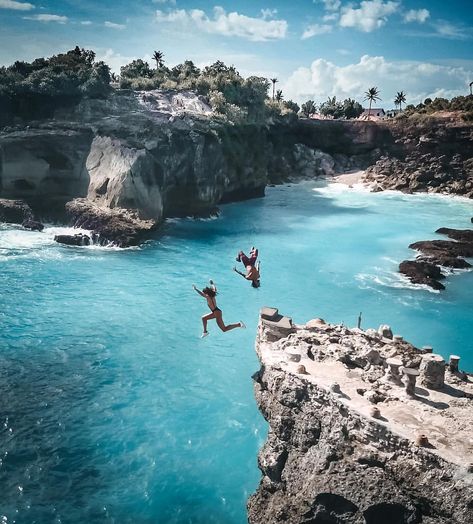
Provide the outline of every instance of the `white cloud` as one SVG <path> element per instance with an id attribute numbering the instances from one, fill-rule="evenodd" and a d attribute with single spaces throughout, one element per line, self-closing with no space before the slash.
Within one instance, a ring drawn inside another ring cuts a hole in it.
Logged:
<path id="1" fill-rule="evenodd" d="M 176 0 L 152 0 L 153 3 L 158 4 L 164 4 L 168 3 L 169 4 L 176 5 Z"/>
<path id="2" fill-rule="evenodd" d="M 262 17 L 265 19 L 269 19 L 273 18 L 277 15 L 278 11 L 277 9 L 263 8 L 261 11 Z"/>
<path id="3" fill-rule="evenodd" d="M 0 9 L 7 9 L 24 11 L 28 11 L 34 9 L 35 7 L 33 4 L 25 2 L 21 2 L 13 0 L 0 0 Z"/>
<path id="4" fill-rule="evenodd" d="M 323 16 L 322 20 L 325 22 L 328 22 L 337 20 L 339 18 L 339 14 L 337 13 L 330 13 L 332 14 L 327 14 Z"/>
<path id="5" fill-rule="evenodd" d="M 215 7 L 212 19 L 203 11 L 198 9 L 186 10 L 181 9 L 167 12 L 168 13 L 158 10 L 156 13 L 156 20 L 161 23 L 180 23 L 184 25 L 195 25 L 198 29 L 209 33 L 220 34 L 226 36 L 235 36 L 245 38 L 254 41 L 263 41 L 286 38 L 288 23 L 284 20 L 268 20 L 263 17 L 259 18 L 254 18 L 234 12 L 227 13 L 222 7 Z"/>
<path id="6" fill-rule="evenodd" d="M 340 20 L 340 26 L 345 27 L 351 27 L 356 28 L 364 32 L 370 32 L 383 26 L 386 22 L 389 16 L 396 12 L 399 3 L 394 1 L 372 0 L 361 1 L 359 9 L 349 6 L 342 8 L 342 12 Z"/>
<path id="7" fill-rule="evenodd" d="M 92 21 L 88 21 L 89 20 L 85 21 L 81 21 L 80 24 L 83 25 L 87 25 L 85 26 L 92 25 Z"/>
<path id="8" fill-rule="evenodd" d="M 26 17 L 22 17 L 25 19 L 30 20 L 34 20 L 46 23 L 53 22 L 64 24 L 69 21 L 67 16 L 63 16 L 51 14 L 36 14 L 38 15 L 33 15 Z"/>
<path id="9" fill-rule="evenodd" d="M 324 4 L 325 10 L 330 11 L 336 11 L 340 8 L 341 4 L 341 0 L 318 0 Z M 315 3 L 316 0 L 314 0 Z"/>
<path id="10" fill-rule="evenodd" d="M 122 55 L 110 48 L 108 49 L 97 49 L 96 56 L 96 61 L 103 61 L 111 67 L 112 71 L 118 74 L 120 73 L 120 68 L 125 65 L 131 62 L 135 57 L 130 57 Z M 91 48 L 91 46 L 87 48 Z"/>
<path id="11" fill-rule="evenodd" d="M 307 39 L 312 37 L 329 33 L 333 30 L 331 25 L 326 25 L 312 24 L 307 27 L 304 31 L 301 38 L 303 39 Z"/>
<path id="12" fill-rule="evenodd" d="M 472 37 L 472 32 L 471 28 L 466 29 L 463 27 L 455 25 L 447 21 L 442 20 L 434 24 L 436 32 L 433 36 L 437 36 L 445 38 L 452 39 L 464 40 Z"/>
<path id="13" fill-rule="evenodd" d="M 120 30 L 122 30 L 126 28 L 126 25 L 115 23 L 109 21 L 105 21 L 104 24 L 105 27 Z"/>
<path id="14" fill-rule="evenodd" d="M 405 22 L 415 22 L 424 23 L 430 16 L 430 12 L 426 9 L 421 9 L 417 10 L 411 9 L 405 13 L 403 18 Z"/>
<path id="15" fill-rule="evenodd" d="M 281 86 L 287 98 L 292 98 L 301 102 L 311 98 L 317 101 L 324 101 L 327 97 L 335 95 L 339 98 L 353 97 L 361 102 L 364 97 L 364 93 L 370 86 L 378 86 L 382 100 L 380 105 L 390 109 L 393 105 L 393 100 L 396 92 L 402 90 L 407 93 L 408 103 L 418 103 L 428 97 L 434 98 L 438 96 L 442 96 L 447 98 L 468 92 L 468 84 L 473 74 L 473 65 L 457 66 L 409 61 L 389 61 L 381 56 L 375 57 L 364 55 L 358 62 L 344 66 L 338 66 L 331 62 L 321 59 L 315 60 L 310 67 L 300 67 L 292 73 L 288 80 Z"/>

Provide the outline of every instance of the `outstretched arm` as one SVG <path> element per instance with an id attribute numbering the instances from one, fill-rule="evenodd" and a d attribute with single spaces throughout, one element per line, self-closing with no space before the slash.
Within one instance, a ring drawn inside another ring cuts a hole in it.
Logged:
<path id="1" fill-rule="evenodd" d="M 241 272 L 234 267 L 233 270 L 234 271 L 238 274 L 245 278 L 248 276 L 245 273 Z"/>
<path id="2" fill-rule="evenodd" d="M 193 289 L 201 296 L 205 298 L 205 294 L 196 287 L 194 283 L 193 285 Z"/>

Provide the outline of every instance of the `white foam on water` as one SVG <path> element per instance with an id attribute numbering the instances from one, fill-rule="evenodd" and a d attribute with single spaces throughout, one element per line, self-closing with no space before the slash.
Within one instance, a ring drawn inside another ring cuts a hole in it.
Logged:
<path id="1" fill-rule="evenodd" d="M 359 273 L 355 275 L 355 279 L 361 283 L 363 288 L 368 289 L 374 289 L 379 286 L 398 289 L 423 290 L 436 294 L 439 294 L 439 290 L 435 290 L 429 286 L 422 284 L 413 284 L 408 278 L 401 274 L 393 271 L 384 271 L 386 272 L 372 274 L 368 273 Z"/>

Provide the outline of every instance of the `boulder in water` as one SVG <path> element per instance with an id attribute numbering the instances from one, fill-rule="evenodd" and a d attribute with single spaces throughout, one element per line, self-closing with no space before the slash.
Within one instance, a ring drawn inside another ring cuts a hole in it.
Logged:
<path id="1" fill-rule="evenodd" d="M 416 260 L 405 260 L 399 264 L 399 271 L 408 277 L 410 281 L 416 284 L 420 284 L 427 285 L 436 290 L 441 290 L 445 289 L 444 285 L 437 281 L 444 278 L 445 278 L 439 267 L 429 262 Z"/>
<path id="2" fill-rule="evenodd" d="M 91 238 L 85 234 L 80 233 L 72 235 L 67 234 L 57 235 L 54 238 L 55 241 L 59 243 L 71 246 L 87 246 L 91 244 Z"/>
<path id="3" fill-rule="evenodd" d="M 41 222 L 29 219 L 22 221 L 22 227 L 28 230 L 35 231 L 43 231 L 44 227 L 44 226 Z"/>
<path id="4" fill-rule="evenodd" d="M 144 220 L 138 217 L 138 213 L 131 210 L 118 208 L 112 209 L 100 206 L 86 199 L 76 199 L 66 204 L 66 211 L 72 219 L 72 226 L 90 230 L 94 238 L 98 239 L 99 243 L 106 244 L 110 243 L 119 247 L 126 247 L 138 245 L 143 241 L 146 235 L 155 230 L 157 226 L 157 222 L 153 220 Z"/>
<path id="5" fill-rule="evenodd" d="M 4 222 L 16 224 L 21 224 L 25 221 L 33 219 L 33 213 L 31 209 L 27 203 L 22 200 L 0 199 L 0 222 Z"/>

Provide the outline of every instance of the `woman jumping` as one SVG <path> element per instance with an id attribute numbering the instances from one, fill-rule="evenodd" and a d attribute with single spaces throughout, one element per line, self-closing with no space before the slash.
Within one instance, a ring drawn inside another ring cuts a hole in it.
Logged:
<path id="1" fill-rule="evenodd" d="M 217 292 L 217 288 L 211 279 L 210 282 L 210 287 L 206 287 L 201 291 L 193 284 L 193 288 L 199 295 L 206 299 L 208 306 L 212 313 L 202 316 L 203 330 L 201 338 L 205 337 L 209 334 L 207 330 L 207 322 L 212 319 L 216 319 L 217 324 L 220 329 L 225 332 L 238 328 L 244 328 L 246 327 L 244 323 L 240 321 L 239 323 L 231 324 L 227 326 L 224 322 L 222 316 L 222 311 L 217 306 L 216 298 Z"/>

